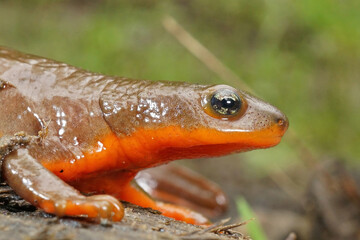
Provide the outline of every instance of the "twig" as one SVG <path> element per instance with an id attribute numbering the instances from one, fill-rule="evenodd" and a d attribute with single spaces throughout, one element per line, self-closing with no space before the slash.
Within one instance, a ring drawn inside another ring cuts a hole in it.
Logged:
<path id="1" fill-rule="evenodd" d="M 244 240 L 249 239 L 249 238 L 245 236 L 241 233 L 240 232 L 232 231 L 230 232 L 229 230 L 237 227 L 245 225 L 249 222 L 253 220 L 253 218 L 246 221 L 234 224 L 224 225 L 225 224 L 230 221 L 230 218 L 228 218 L 220 221 L 206 228 L 188 233 L 180 235 L 183 238 L 180 238 L 185 240 L 192 239 L 201 239 L 198 237 L 200 237 L 207 233 L 224 234 L 230 234 Z"/>
<path id="2" fill-rule="evenodd" d="M 225 224 L 230 221 L 230 218 L 225 218 L 227 219 L 224 219 L 220 221 L 215 223 L 210 226 L 203 229 L 199 230 L 184 234 L 185 235 L 181 235 L 184 236 L 198 234 L 203 234 L 207 232 L 212 232 L 212 230 L 219 227 L 219 226 L 223 226 Z"/>
<path id="3" fill-rule="evenodd" d="M 256 218 L 252 218 L 250 219 L 239 223 L 233 224 L 222 226 L 220 226 L 216 228 L 211 230 L 211 232 L 216 233 L 225 232 L 231 229 L 242 226 L 247 224 L 251 221 L 252 221 Z"/>
<path id="4" fill-rule="evenodd" d="M 253 92 L 251 88 L 246 84 L 230 69 L 226 66 L 212 53 L 197 40 L 184 29 L 173 17 L 169 16 L 165 16 L 162 22 L 165 29 L 170 33 L 190 52 L 204 64 L 210 70 L 216 73 L 220 78 L 229 83 L 235 86 L 238 86 L 244 90 L 251 92 Z"/>

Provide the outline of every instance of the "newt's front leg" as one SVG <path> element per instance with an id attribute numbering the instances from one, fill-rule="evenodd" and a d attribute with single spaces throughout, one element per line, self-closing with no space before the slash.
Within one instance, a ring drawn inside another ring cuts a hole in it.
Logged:
<path id="1" fill-rule="evenodd" d="M 109 194 L 119 199 L 147 208 L 151 208 L 160 211 L 165 216 L 169 217 L 192 224 L 202 225 L 206 225 L 210 223 L 209 220 L 200 214 L 183 207 L 157 201 L 153 199 L 143 191 L 135 184 L 131 181 L 137 173 L 127 171 L 117 171 L 119 172 L 108 173 L 105 175 L 98 176 L 81 181 L 70 183 L 76 188 L 83 192 L 96 192 Z"/>
<path id="2" fill-rule="evenodd" d="M 64 182 L 45 168 L 35 159 L 31 156 L 26 148 L 22 148 L 7 155 L 3 161 L 2 170 L 3 176 L 5 180 L 21 197 L 47 212 L 55 214 L 58 216 L 84 216 L 98 220 L 107 219 L 115 221 L 119 221 L 123 218 L 124 212 L 123 206 L 118 200 L 111 196 L 107 195 L 98 195 L 86 197 L 75 189 Z"/>

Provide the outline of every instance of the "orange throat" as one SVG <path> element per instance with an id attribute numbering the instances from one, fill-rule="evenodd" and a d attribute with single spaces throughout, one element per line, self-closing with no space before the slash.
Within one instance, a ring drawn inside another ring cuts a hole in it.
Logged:
<path id="1" fill-rule="evenodd" d="M 70 181 L 110 171 L 130 171 L 134 172 L 168 162 L 172 160 L 220 156 L 232 153 L 247 151 L 260 148 L 267 148 L 275 145 L 279 143 L 284 132 L 279 131 L 274 128 L 270 128 L 262 131 L 246 132 L 223 132 L 212 129 L 202 128 L 187 130 L 177 126 L 169 126 L 156 129 L 139 129 L 130 136 L 118 137 L 112 132 L 102 137 L 82 156 L 75 159 L 60 159 L 52 162 L 44 163 L 44 166 L 66 181 Z"/>

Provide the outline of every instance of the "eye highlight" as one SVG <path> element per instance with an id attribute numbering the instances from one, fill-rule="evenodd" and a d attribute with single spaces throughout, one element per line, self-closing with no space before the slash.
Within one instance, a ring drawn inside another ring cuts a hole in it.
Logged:
<path id="1" fill-rule="evenodd" d="M 236 117 L 240 117 L 245 112 L 247 104 L 239 95 L 235 89 L 222 88 L 216 90 L 212 93 L 208 95 L 205 108 L 206 112 L 211 116 L 217 118 L 228 119 Z"/>
<path id="2" fill-rule="evenodd" d="M 216 91 L 212 96 L 210 102 L 212 108 L 218 113 L 222 115 L 231 116 L 235 115 L 240 111 L 242 103 L 241 99 L 237 94 L 237 93 L 227 89 L 223 89 Z"/>

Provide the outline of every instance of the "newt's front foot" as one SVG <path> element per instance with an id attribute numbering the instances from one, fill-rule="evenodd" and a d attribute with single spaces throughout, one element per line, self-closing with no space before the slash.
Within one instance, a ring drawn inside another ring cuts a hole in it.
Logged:
<path id="1" fill-rule="evenodd" d="M 85 196 L 50 172 L 45 168 L 35 159 L 29 154 L 28 149 L 24 148 L 15 151 L 6 156 L 3 163 L 2 168 L 3 177 L 7 182 L 15 191 L 19 195 L 36 206 L 41 208 L 46 212 L 55 214 L 58 216 L 83 216 L 99 220 L 106 219 L 114 221 L 120 221 L 124 215 L 124 210 L 122 204 L 116 199 L 109 195 L 103 195 Z"/>

